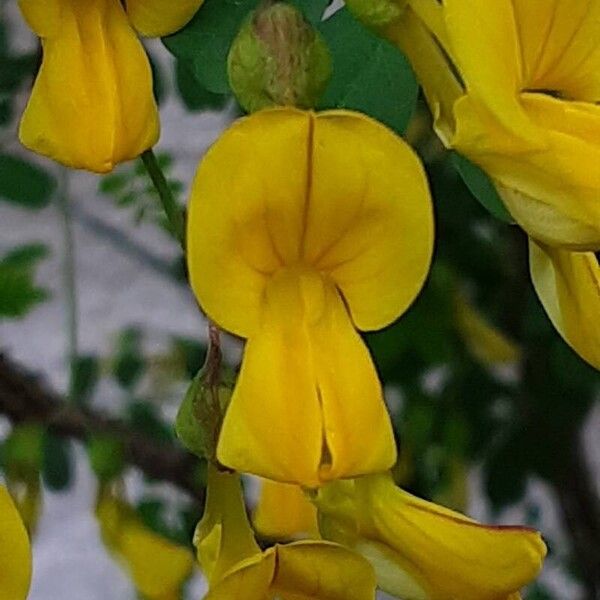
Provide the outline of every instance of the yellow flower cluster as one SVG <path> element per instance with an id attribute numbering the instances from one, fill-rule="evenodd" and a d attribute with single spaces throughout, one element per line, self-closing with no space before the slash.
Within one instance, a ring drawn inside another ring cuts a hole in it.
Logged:
<path id="1" fill-rule="evenodd" d="M 447 147 L 457 150 L 484 169 L 493 180 L 508 211 L 530 237 L 530 268 L 533 285 L 554 326 L 581 357 L 600 370 L 600 267 L 595 253 L 600 251 L 600 53 L 600 0 L 379 0 L 368 4 L 365 0 L 351 0 L 347 3 L 354 13 L 403 50 L 413 64 L 432 111 L 439 136 Z"/>
<path id="2" fill-rule="evenodd" d="M 433 212 L 427 181 L 418 157 L 402 139 L 368 116 L 344 110 L 316 113 L 283 106 L 258 112 L 234 123 L 204 156 L 193 185 L 187 223 L 187 258 L 192 288 L 206 315 L 220 327 L 247 340 L 241 370 L 219 434 L 216 456 L 220 465 L 209 464 L 206 511 L 194 537 L 199 560 L 210 583 L 207 599 L 373 600 L 377 586 L 407 600 L 517 600 L 520 589 L 538 574 L 546 549 L 538 533 L 524 528 L 484 526 L 445 508 L 420 500 L 396 487 L 388 472 L 396 460 L 396 445 L 376 369 L 358 332 L 382 329 L 403 315 L 418 294 L 429 271 L 434 239 Z M 531 276 L 550 316 L 567 340 L 589 361 L 600 366 L 600 290 L 598 261 L 592 251 L 600 249 L 600 126 L 599 31 L 600 1 L 490 0 L 379 0 L 348 0 L 349 6 L 402 48 L 413 61 L 445 143 L 470 157 L 491 175 L 514 218 L 531 235 Z M 202 0 L 19 0 L 23 14 L 43 43 L 43 62 L 19 131 L 24 145 L 72 167 L 103 172 L 153 146 L 159 134 L 149 64 L 134 30 L 156 37 L 183 26 L 200 6 Z M 97 511 L 106 544 L 131 573 L 140 592 L 149 598 L 172 598 L 192 567 L 188 554 L 147 532 L 110 490 L 102 490 Z M 0 590 L 7 597 L 24 599 L 29 578 L 29 552 L 23 528 L 6 493 L 0 496 Z M 238 471 L 268 479 L 255 526 L 266 535 L 291 536 L 301 531 L 313 537 L 260 550 L 247 518 Z M 484 356 L 514 357 L 516 350 L 467 310 L 462 311 L 465 336 L 484 329 L 488 343 Z"/>

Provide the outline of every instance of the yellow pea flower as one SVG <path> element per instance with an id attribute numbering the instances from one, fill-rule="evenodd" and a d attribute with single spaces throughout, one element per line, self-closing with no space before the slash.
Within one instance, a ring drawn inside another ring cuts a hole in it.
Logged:
<path id="1" fill-rule="evenodd" d="M 12 600 L 23 600 L 27 597 L 30 585 L 32 568 L 31 550 L 28 536 L 18 511 L 6 488 L 0 485 L 0 597 Z"/>
<path id="2" fill-rule="evenodd" d="M 306 112 L 287 107 L 260 111 L 235 123 L 209 151 L 200 166 L 193 186 L 188 217 L 188 263 L 192 287 L 206 314 L 225 330 L 248 339 L 240 374 L 222 428 L 217 450 L 218 460 L 232 469 L 311 488 L 331 479 L 384 470 L 394 464 L 396 453 L 392 430 L 373 362 L 356 329 L 375 330 L 388 325 L 404 312 L 421 289 L 431 261 L 433 234 L 432 206 L 422 166 L 408 145 L 378 122 L 350 111 Z"/>
<path id="3" fill-rule="evenodd" d="M 153 95 L 151 69 L 144 49 L 137 37 L 134 28 L 144 35 L 158 36 L 175 31 L 187 23 L 204 0 L 129 0 L 124 4 L 119 0 L 18 0 L 22 14 L 33 31 L 42 39 L 43 61 L 22 119 L 19 132 L 20 141 L 32 151 L 49 157 L 68 166 L 102 173 L 112 170 L 116 164 L 136 157 L 156 143 L 159 135 L 159 118 Z"/>
<path id="4" fill-rule="evenodd" d="M 540 571 L 546 548 L 539 533 L 523 527 L 483 525 L 447 508 L 422 500 L 396 487 L 389 474 L 378 474 L 352 480 L 332 482 L 319 490 L 315 498 L 319 513 L 321 531 L 324 537 L 345 545 L 363 554 L 375 567 L 379 586 L 384 590 L 405 600 L 515 600 L 519 598 L 519 590 L 534 579 Z"/>
<path id="5" fill-rule="evenodd" d="M 318 533 L 316 509 L 299 486 L 281 483 L 262 479 L 259 499 L 253 514 L 253 524 L 256 531 L 264 537 L 276 539 L 289 539 L 308 536 L 313 537 Z"/>
<path id="6" fill-rule="evenodd" d="M 438 133 L 448 147 L 456 149 L 484 169 L 492 178 L 508 210 L 531 238 L 531 254 L 537 258 L 530 271 L 539 297 L 561 335 L 588 362 L 600 369 L 600 334 L 595 320 L 583 320 L 591 312 L 579 310 L 582 305 L 600 306 L 600 268 L 593 252 L 600 250 L 600 50 L 600 0 L 442 0 L 380 0 L 375 4 L 389 7 L 382 22 L 375 23 L 364 0 L 349 0 L 348 4 L 358 16 L 368 21 L 407 53 L 420 80 L 433 113 Z M 554 273 L 560 284 L 551 285 L 540 279 L 544 273 Z"/>
<path id="7" fill-rule="evenodd" d="M 131 507 L 122 500 L 118 486 L 113 484 L 101 487 L 99 494 L 96 511 L 103 542 L 115 559 L 119 561 L 130 576 L 139 594 L 146 600 L 179 600 L 182 587 L 192 574 L 194 562 L 193 553 L 188 549 L 168 540 L 146 527 L 139 519 Z"/>
<path id="8" fill-rule="evenodd" d="M 262 552 L 256 543 L 246 515 L 239 474 L 219 472 L 213 465 L 209 465 L 205 513 L 197 528 L 194 541 L 198 551 L 199 560 L 210 587 L 204 600 L 275 600 L 309 600 L 315 598 L 326 598 L 330 600 L 373 600 L 375 596 L 375 576 L 372 568 L 366 560 L 357 554 L 335 543 L 307 540 L 284 545 L 276 545 Z"/>

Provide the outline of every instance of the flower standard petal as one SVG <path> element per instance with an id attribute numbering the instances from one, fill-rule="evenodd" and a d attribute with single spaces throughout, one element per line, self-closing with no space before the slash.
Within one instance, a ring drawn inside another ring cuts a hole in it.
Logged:
<path id="1" fill-rule="evenodd" d="M 310 114 L 290 109 L 275 109 L 257 113 L 234 124 L 209 151 L 201 163 L 193 185 L 188 216 L 187 240 L 188 246 L 188 265 L 193 290 L 207 314 L 222 327 L 240 336 L 247 337 L 258 328 L 261 299 L 268 278 L 285 262 L 295 262 L 298 256 L 302 226 L 302 213 L 306 192 L 307 170 L 307 148 Z"/>
<path id="2" fill-rule="evenodd" d="M 28 593 L 31 579 L 31 550 L 28 536 L 20 516 L 6 488 L 0 485 L 0 597 L 8 599 L 25 600 Z"/>
<path id="3" fill-rule="evenodd" d="M 49 21 L 44 23 L 39 3 L 35 0 L 21 0 L 20 6 L 24 15 L 42 38 L 43 60 L 20 125 L 19 136 L 23 144 L 33 151 L 52 158 L 70 167 L 100 172 L 110 171 L 117 163 L 134 158 L 157 142 L 159 132 L 158 115 L 153 96 L 150 67 L 143 48 L 129 24 L 121 4 L 113 0 L 47 0 Z"/>
<path id="4" fill-rule="evenodd" d="M 600 370 L 600 321 L 597 316 L 600 312 L 600 267 L 597 257 L 592 252 L 573 252 L 543 245 L 530 239 L 529 248 L 531 277 L 538 296 L 553 324 L 568 344 L 584 359 L 596 368 Z"/>
<path id="5" fill-rule="evenodd" d="M 331 111 L 318 114 L 315 125 L 311 201 L 307 214 L 305 254 L 307 260 L 329 274 L 341 291 L 356 326 L 363 330 L 380 329 L 396 319 L 409 307 L 421 288 L 429 269 L 433 246 L 433 213 L 427 183 L 422 166 L 412 149 L 383 125 L 363 115 L 346 111 Z"/>
<path id="6" fill-rule="evenodd" d="M 133 25 L 142 35 L 150 37 L 159 37 L 173 33 L 186 25 L 191 19 L 203 3 L 204 0 L 162 0 L 126 0 L 126 10 Z"/>
<path id="7" fill-rule="evenodd" d="M 512 4 L 517 25 L 527 87 L 533 89 L 559 90 L 572 98 L 594 102 L 600 100 L 600 49 L 598 45 L 600 34 L 600 2 L 596 0 L 586 0 L 575 2 L 568 0 L 514 0 Z"/>

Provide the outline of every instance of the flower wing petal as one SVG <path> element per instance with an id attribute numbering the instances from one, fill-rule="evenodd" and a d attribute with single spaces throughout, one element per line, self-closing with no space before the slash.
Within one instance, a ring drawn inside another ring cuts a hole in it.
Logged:
<path id="1" fill-rule="evenodd" d="M 292 600 L 309 600 L 317 598 L 321 600 L 374 600 L 376 583 L 373 570 L 369 563 L 358 554 L 339 545 L 323 541 L 302 541 L 290 544 L 277 546 L 277 568 L 272 591 L 279 594 L 284 598 Z"/>
<path id="2" fill-rule="evenodd" d="M 23 144 L 33 151 L 50 157 L 70 167 L 100 172 L 110 171 L 117 163 L 134 158 L 157 142 L 159 132 L 158 115 L 153 96 L 151 71 L 145 52 L 131 27 L 119 2 L 112 0 L 95 0 L 82 3 L 77 0 L 48 0 L 49 21 L 44 23 L 37 1 L 23 0 L 20 5 L 25 17 L 42 38 L 43 60 L 20 125 L 19 136 Z"/>
<path id="3" fill-rule="evenodd" d="M 415 497 L 395 486 L 389 476 L 383 475 L 356 481 L 357 488 L 370 510 L 371 525 L 377 533 L 377 539 L 396 551 L 409 572 L 424 586 L 432 600 L 441 600 L 449 597 L 467 600 L 496 600 L 516 592 L 534 578 L 540 570 L 546 549 L 539 533 L 522 527 L 497 527 L 482 525 L 458 513 Z"/>
<path id="4" fill-rule="evenodd" d="M 396 446 L 389 416 L 384 403 L 382 391 L 372 359 L 364 343 L 352 325 L 347 310 L 335 289 L 329 288 L 329 311 L 320 322 L 311 329 L 311 338 L 316 375 L 323 414 L 324 432 L 329 464 L 322 466 L 320 477 L 324 480 L 350 477 L 390 469 L 396 459 Z"/>
<path id="5" fill-rule="evenodd" d="M 309 338 L 305 326 L 301 294 L 298 279 L 284 275 L 271 282 L 267 292 L 261 327 L 247 342 L 239 378 L 224 420 L 217 449 L 218 459 L 225 465 L 241 472 L 249 472 L 269 479 L 313 487 L 319 484 L 318 476 L 323 444 L 323 418 L 318 396 Z"/>
<path id="6" fill-rule="evenodd" d="M 275 551 L 272 547 L 262 554 L 258 554 L 240 562 L 227 572 L 220 581 L 213 585 L 203 600 L 268 600 L 270 587 L 275 574 L 276 562 Z"/>
<path id="7" fill-rule="evenodd" d="M 572 252 L 539 244 L 530 239 L 529 247 L 530 255 L 530 269 L 532 280 L 538 296 L 553 324 L 568 344 L 585 360 L 600 370 L 600 321 L 597 317 L 600 313 L 600 266 L 595 255 L 590 252 Z"/>
<path id="8" fill-rule="evenodd" d="M 142 35 L 150 37 L 159 37 L 173 33 L 186 25 L 202 5 L 204 0 L 153 0 L 126 0 L 126 10 L 133 25 Z"/>

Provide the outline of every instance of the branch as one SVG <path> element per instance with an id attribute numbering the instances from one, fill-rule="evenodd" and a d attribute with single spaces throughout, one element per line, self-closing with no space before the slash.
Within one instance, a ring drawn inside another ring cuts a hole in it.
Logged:
<path id="1" fill-rule="evenodd" d="M 5 355 L 0 354 L 0 414 L 6 415 L 14 424 L 25 423 L 39 423 L 44 425 L 55 434 L 84 441 L 92 434 L 101 434 L 114 436 L 123 444 L 125 461 L 138 468 L 151 478 L 168 482 L 187 492 L 200 502 L 204 493 L 203 487 L 197 479 L 198 459 L 173 444 L 160 441 L 142 433 L 132 430 L 120 420 L 87 408 L 69 405 L 51 389 L 44 385 L 43 381 L 9 360 Z"/>

